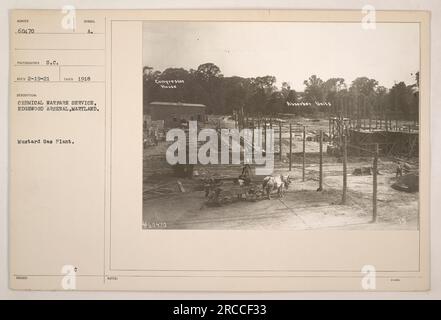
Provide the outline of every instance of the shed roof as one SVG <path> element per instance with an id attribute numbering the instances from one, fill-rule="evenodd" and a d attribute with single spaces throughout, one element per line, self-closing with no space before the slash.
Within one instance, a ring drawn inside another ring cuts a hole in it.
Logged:
<path id="1" fill-rule="evenodd" d="M 175 102 L 150 102 L 150 105 L 157 106 L 173 106 L 190 107 L 201 107 L 205 108 L 206 106 L 202 104 L 187 103 Z"/>

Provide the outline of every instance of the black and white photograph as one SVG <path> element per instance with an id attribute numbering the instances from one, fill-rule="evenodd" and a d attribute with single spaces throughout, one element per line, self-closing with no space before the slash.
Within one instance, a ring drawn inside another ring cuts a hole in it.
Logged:
<path id="1" fill-rule="evenodd" d="M 143 23 L 143 195 L 142 228 L 146 230 L 166 229 L 217 230 L 419 230 L 419 118 L 420 32 L 418 23 L 376 23 L 372 25 L 350 22 L 230 22 L 147 21 Z"/>
<path id="2" fill-rule="evenodd" d="M 137 4 L 90 9 L 83 5 L 31 9 L 11 7 L 5 20 L 5 61 L 10 76 L 5 78 L 7 170 L 4 234 L 4 291 L 8 297 L 77 298 L 102 294 L 109 297 L 178 298 L 185 295 L 202 303 L 173 302 L 161 308 L 166 317 L 277 316 L 275 308 L 268 302 L 202 304 L 207 298 L 270 299 L 311 298 L 390 299 L 439 297 L 440 217 L 437 213 L 439 176 L 437 130 L 441 125 L 439 60 L 440 38 L 433 35 L 441 28 L 441 7 L 432 0 L 403 0 L 393 5 L 376 0 L 368 4 L 350 0 L 340 3 L 292 4 L 272 3 L 207 5 Z"/>

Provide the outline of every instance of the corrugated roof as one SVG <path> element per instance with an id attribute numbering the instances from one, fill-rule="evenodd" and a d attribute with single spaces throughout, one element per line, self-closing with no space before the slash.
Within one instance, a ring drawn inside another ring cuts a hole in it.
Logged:
<path id="1" fill-rule="evenodd" d="M 174 106 L 191 107 L 206 107 L 205 105 L 201 104 L 186 103 L 176 102 L 150 102 L 150 105 L 170 106 Z"/>

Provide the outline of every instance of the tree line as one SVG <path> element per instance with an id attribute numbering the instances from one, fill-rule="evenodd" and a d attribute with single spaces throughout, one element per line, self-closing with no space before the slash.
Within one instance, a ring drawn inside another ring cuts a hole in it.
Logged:
<path id="1" fill-rule="evenodd" d="M 225 77 L 218 66 L 212 63 L 206 63 L 201 65 L 196 69 L 170 68 L 160 71 L 147 66 L 143 68 L 143 96 L 145 112 L 152 101 L 192 103 L 200 103 L 207 106 L 208 113 L 215 114 L 231 114 L 236 110 L 242 109 L 246 113 L 252 116 L 261 115 L 276 115 L 282 113 L 287 113 L 308 116 L 324 113 L 329 115 L 342 113 L 349 116 L 362 112 L 361 116 L 377 116 L 386 115 L 395 119 L 418 119 L 419 83 L 419 71 L 414 74 L 415 83 L 407 85 L 403 82 L 395 83 L 390 89 L 379 85 L 377 80 L 366 77 L 358 77 L 348 85 L 343 78 L 332 78 L 323 80 L 314 74 L 304 81 L 305 88 L 303 92 L 296 92 L 287 82 L 283 82 L 280 89 L 276 85 L 276 77 L 268 75 L 260 77 L 246 78 L 237 76 Z"/>

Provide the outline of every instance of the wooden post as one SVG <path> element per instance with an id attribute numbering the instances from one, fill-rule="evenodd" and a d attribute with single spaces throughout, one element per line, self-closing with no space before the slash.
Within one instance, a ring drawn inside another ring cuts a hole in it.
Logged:
<path id="1" fill-rule="evenodd" d="M 293 170 L 292 169 L 292 125 L 290 122 L 289 129 L 290 133 L 289 137 L 290 135 L 289 150 L 289 171 Z"/>
<path id="2" fill-rule="evenodd" d="M 237 113 L 237 127 L 240 132 L 241 128 L 240 126 L 241 126 L 240 120 L 241 122 L 240 117 L 240 108 L 238 108 Z"/>
<path id="3" fill-rule="evenodd" d="M 378 147 L 378 143 L 376 143 L 375 146 L 375 150 L 373 164 L 373 211 L 373 215 L 372 222 L 376 222 L 377 220 L 377 181 L 378 161 L 378 152 L 379 154 Z"/>
<path id="4" fill-rule="evenodd" d="M 361 98 L 359 97 L 357 97 L 357 129 L 359 132 L 361 124 L 360 123 L 360 104 Z"/>
<path id="5" fill-rule="evenodd" d="M 328 135 L 329 139 L 333 138 L 331 136 L 331 118 L 327 119 L 329 120 L 329 134 Z"/>
<path id="6" fill-rule="evenodd" d="M 347 138 L 345 135 L 343 138 L 343 182 L 343 186 L 342 199 L 341 203 L 344 204 L 346 204 L 346 200 L 347 184 Z"/>
<path id="7" fill-rule="evenodd" d="M 279 123 L 279 160 L 282 161 L 282 124 L 280 120 Z"/>
<path id="8" fill-rule="evenodd" d="M 252 120 L 252 147 L 251 145 L 252 149 L 251 147 L 252 151 L 252 154 L 254 157 L 254 153 L 255 149 L 254 151 L 255 137 L 255 128 L 254 117 Z"/>
<path id="9" fill-rule="evenodd" d="M 350 101 L 351 100 L 347 99 L 345 104 L 344 105 L 344 111 L 343 116 L 345 117 L 349 117 L 349 115 Z"/>
<path id="10" fill-rule="evenodd" d="M 319 142 L 320 148 L 320 154 L 319 173 L 319 187 L 317 191 L 322 191 L 323 189 L 323 133 L 321 129 L 320 131 L 320 144 Z"/>
<path id="11" fill-rule="evenodd" d="M 363 96 L 363 101 L 361 115 L 362 113 L 363 125 L 363 129 L 366 130 L 367 126 L 367 121 L 366 117 L 367 115 L 367 100 L 365 96 Z"/>
<path id="12" fill-rule="evenodd" d="M 306 141 L 306 128 L 307 127 L 303 126 L 303 152 L 302 169 L 302 181 L 305 181 L 305 163 Z"/>
<path id="13" fill-rule="evenodd" d="M 372 122 L 371 111 L 369 108 L 369 131 L 372 131 Z"/>
<path id="14" fill-rule="evenodd" d="M 264 140 L 262 141 L 264 142 L 263 146 L 264 144 L 265 156 L 266 154 L 266 141 L 267 143 L 266 135 L 267 131 L 266 124 L 266 117 L 264 120 L 264 128 L 263 126 L 264 130 L 263 129 L 264 133 L 263 131 L 264 138 L 263 136 Z"/>
<path id="15" fill-rule="evenodd" d="M 330 137 L 332 140 L 333 142 L 334 140 L 334 121 L 332 118 L 331 129 L 331 133 Z"/>

